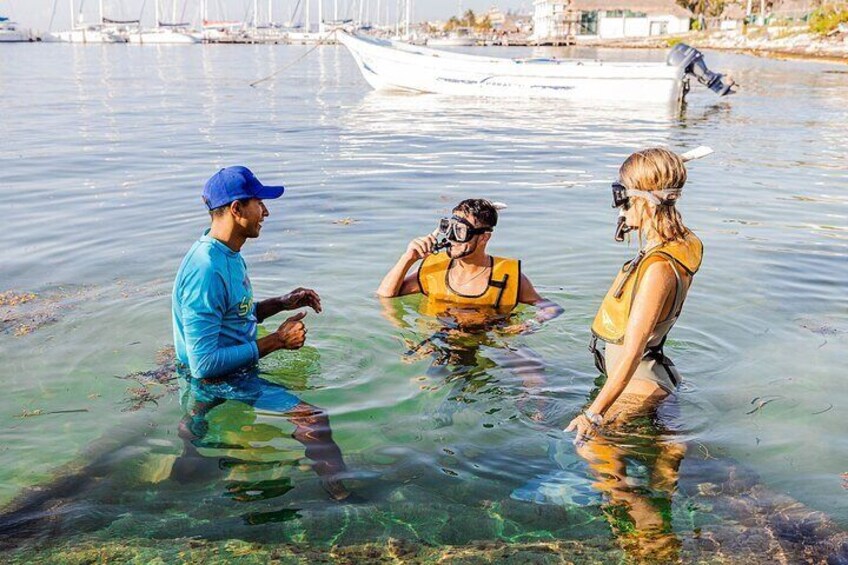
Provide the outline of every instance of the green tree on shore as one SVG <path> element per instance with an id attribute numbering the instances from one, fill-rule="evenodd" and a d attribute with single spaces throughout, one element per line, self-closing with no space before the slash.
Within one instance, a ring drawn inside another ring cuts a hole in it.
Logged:
<path id="1" fill-rule="evenodd" d="M 719 17 L 725 9 L 726 5 L 731 3 L 724 0 L 677 0 L 677 4 L 691 11 L 696 16 L 702 15 L 706 17 Z"/>
<path id="2" fill-rule="evenodd" d="M 487 15 L 480 19 L 476 15 L 473 10 L 469 9 L 463 15 L 461 19 L 456 16 L 452 16 L 445 24 L 442 29 L 446 32 L 452 32 L 461 29 L 471 29 L 478 32 L 489 32 L 493 27 L 490 17 Z"/>

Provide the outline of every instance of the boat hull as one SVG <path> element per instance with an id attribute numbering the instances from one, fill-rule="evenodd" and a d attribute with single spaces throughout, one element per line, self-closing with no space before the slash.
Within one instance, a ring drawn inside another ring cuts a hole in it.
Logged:
<path id="1" fill-rule="evenodd" d="M 140 33 L 130 34 L 128 38 L 130 43 L 137 44 L 189 44 L 200 43 L 203 39 L 198 35 L 192 34 L 188 32 L 162 31 L 145 31 Z"/>
<path id="2" fill-rule="evenodd" d="M 77 29 L 74 30 L 58 32 L 51 35 L 48 41 L 75 43 L 97 44 L 108 43 L 127 43 L 127 37 L 117 31 L 93 29 Z"/>
<path id="3" fill-rule="evenodd" d="M 349 49 L 365 80 L 376 90 L 396 90 L 466 96 L 521 97 L 584 100 L 619 100 L 670 103 L 679 101 L 683 92 L 683 70 L 663 63 L 609 63 L 596 61 L 544 60 L 520 60 L 486 57 L 447 52 L 357 36 L 339 31 L 337 39 Z"/>
<path id="4" fill-rule="evenodd" d="M 22 31 L 17 30 L 11 31 L 2 30 L 4 31 L 0 31 L 0 43 L 31 42 L 32 38 L 29 33 Z"/>

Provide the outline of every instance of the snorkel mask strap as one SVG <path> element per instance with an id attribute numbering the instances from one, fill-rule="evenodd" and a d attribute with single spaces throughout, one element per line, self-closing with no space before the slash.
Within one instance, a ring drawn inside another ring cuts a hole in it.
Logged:
<path id="1" fill-rule="evenodd" d="M 625 194 L 629 197 L 641 197 L 647 200 L 656 206 L 673 206 L 682 194 L 682 188 L 678 187 L 674 188 L 669 188 L 658 191 L 646 191 L 631 189 L 627 189 Z"/>
<path id="2" fill-rule="evenodd" d="M 644 191 L 626 188 L 619 180 L 612 184 L 613 196 L 613 207 L 627 209 L 630 197 L 641 197 L 657 206 L 674 206 L 682 195 L 682 187 L 672 187 L 657 191 Z M 712 148 L 701 146 L 679 155 L 684 163 L 703 158 L 713 153 Z M 633 230 L 626 223 L 623 210 L 621 210 L 617 221 L 614 238 L 618 242 L 624 241 L 624 235 Z"/>

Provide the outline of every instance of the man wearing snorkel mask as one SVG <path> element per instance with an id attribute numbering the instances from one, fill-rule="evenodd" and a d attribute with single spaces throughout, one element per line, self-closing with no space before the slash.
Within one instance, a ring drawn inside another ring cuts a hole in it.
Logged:
<path id="1" fill-rule="evenodd" d="M 528 332 L 562 313 L 562 308 L 540 296 L 528 278 L 521 271 L 521 263 L 516 259 L 491 256 L 487 252 L 487 246 L 498 220 L 498 210 L 492 202 L 482 199 L 469 199 L 461 202 L 453 209 L 451 218 L 441 218 L 436 230 L 428 235 L 414 239 L 380 284 L 376 294 L 385 298 L 421 293 L 428 297 L 429 311 L 435 313 L 440 309 L 484 310 L 503 316 L 512 311 L 517 304 L 535 305 L 538 309 L 535 317 L 527 322 L 508 327 L 509 331 L 515 333 Z M 409 274 L 410 270 L 417 261 L 422 261 L 418 271 Z"/>

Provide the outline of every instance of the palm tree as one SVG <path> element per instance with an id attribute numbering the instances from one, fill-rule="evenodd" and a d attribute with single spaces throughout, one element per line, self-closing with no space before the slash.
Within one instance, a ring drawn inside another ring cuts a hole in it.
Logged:
<path id="1" fill-rule="evenodd" d="M 478 32 L 487 32 L 491 31 L 493 26 L 489 15 L 487 15 L 475 25 Z"/>
<path id="2" fill-rule="evenodd" d="M 462 23 L 456 16 L 452 16 L 446 23 L 444 27 L 444 32 L 450 32 L 455 30 L 458 28 L 462 27 Z"/>

